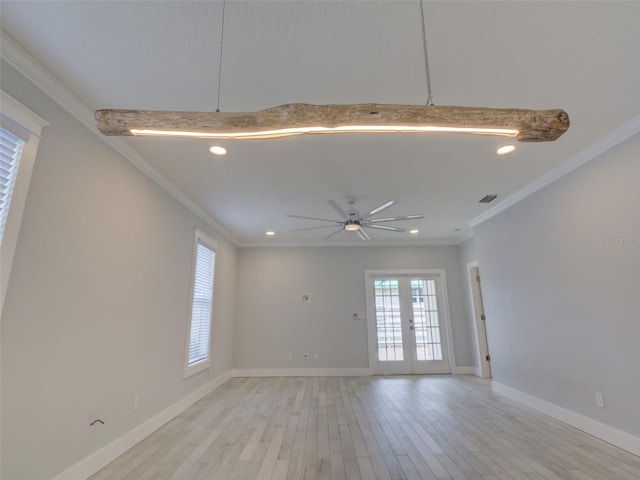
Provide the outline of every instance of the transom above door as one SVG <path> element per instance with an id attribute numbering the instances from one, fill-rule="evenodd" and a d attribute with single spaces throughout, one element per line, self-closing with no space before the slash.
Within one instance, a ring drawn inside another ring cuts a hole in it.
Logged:
<path id="1" fill-rule="evenodd" d="M 376 374 L 438 374 L 451 372 L 448 318 L 448 309 L 444 279 L 444 270 L 413 271 L 367 271 L 365 275 L 367 299 L 367 308 L 370 366 Z"/>

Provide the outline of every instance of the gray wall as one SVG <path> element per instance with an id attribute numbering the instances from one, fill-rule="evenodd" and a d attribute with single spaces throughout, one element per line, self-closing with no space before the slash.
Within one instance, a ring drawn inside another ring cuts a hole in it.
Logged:
<path id="1" fill-rule="evenodd" d="M 478 258 L 482 275 L 488 334 L 494 380 L 632 434 L 640 435 L 640 319 L 638 304 L 640 283 L 640 134 L 627 141 L 479 226 L 475 229 Z M 595 391 L 603 392 L 607 409 L 596 408 Z"/>
<path id="2" fill-rule="evenodd" d="M 235 299 L 235 268 L 236 249 L 78 122 L 8 65 L 2 64 L 2 89 L 52 124 L 44 129 L 28 195 L 2 317 L 2 478 L 38 480 L 51 478 L 230 369 Z M 196 225 L 219 239 L 213 334 L 213 369 L 183 380 L 183 367 L 194 229 Z M 107 423 L 91 434 L 87 432 L 88 415 L 96 413 Z M 140 394 L 140 411 L 132 412 L 133 395 Z"/>
<path id="3" fill-rule="evenodd" d="M 469 342 L 470 329 L 465 317 L 464 299 L 462 295 L 457 246 L 409 247 L 355 247 L 284 248 L 241 248 L 238 255 L 238 298 L 234 356 L 234 368 L 244 369 L 267 368 L 368 368 L 367 331 L 366 320 L 352 320 L 352 313 L 366 313 L 364 271 L 370 269 L 408 269 L 445 268 L 447 277 L 456 365 L 461 366 L 472 365 Z M 318 360 L 301 358 L 305 352 L 318 355 Z M 310 304 L 303 304 L 300 297 L 304 294 L 310 295 Z M 289 352 L 294 354 L 293 360 L 286 359 Z"/>
<path id="4" fill-rule="evenodd" d="M 458 245 L 462 293 L 464 310 L 464 314 L 469 326 L 471 334 L 470 339 L 470 365 L 477 368 L 479 367 L 478 350 L 478 345 L 477 332 L 474 324 L 475 322 L 470 286 L 468 278 L 468 273 L 467 264 L 472 262 L 477 261 L 477 255 L 475 242 L 475 238 L 472 238 Z"/>

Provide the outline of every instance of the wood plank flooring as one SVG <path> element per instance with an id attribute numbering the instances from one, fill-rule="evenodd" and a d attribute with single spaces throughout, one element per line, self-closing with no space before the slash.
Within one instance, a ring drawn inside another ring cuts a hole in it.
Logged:
<path id="1" fill-rule="evenodd" d="M 299 480 L 334 480 L 343 479 L 374 480 L 429 480 L 444 479 L 469 480 L 640 480 L 640 458 L 491 392 L 486 383 L 474 377 L 458 376 L 400 376 L 396 377 L 326 377 L 234 378 L 167 424 L 93 476 L 90 480 Z"/>

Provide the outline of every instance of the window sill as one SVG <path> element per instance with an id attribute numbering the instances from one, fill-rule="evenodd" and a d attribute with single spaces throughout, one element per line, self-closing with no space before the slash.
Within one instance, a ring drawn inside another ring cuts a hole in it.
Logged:
<path id="1" fill-rule="evenodd" d="M 210 360 L 206 360 L 186 368 L 183 373 L 183 378 L 187 378 L 192 376 L 201 371 L 210 369 Z"/>

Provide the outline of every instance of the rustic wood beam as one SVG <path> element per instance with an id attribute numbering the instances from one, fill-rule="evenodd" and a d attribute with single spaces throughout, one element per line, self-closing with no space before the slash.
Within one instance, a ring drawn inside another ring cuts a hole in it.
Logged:
<path id="1" fill-rule="evenodd" d="M 293 103 L 255 112 L 242 113 L 158 111 L 103 109 L 95 112 L 98 129 L 105 135 L 162 135 L 229 139 L 250 138 L 272 138 L 304 134 L 366 132 L 391 133 L 395 132 L 438 131 L 510 136 L 520 141 L 537 142 L 557 140 L 570 126 L 568 114 L 562 109 L 537 110 L 425 105 L 352 104 L 338 105 L 316 105 Z M 136 129 L 147 133 L 135 133 Z"/>

